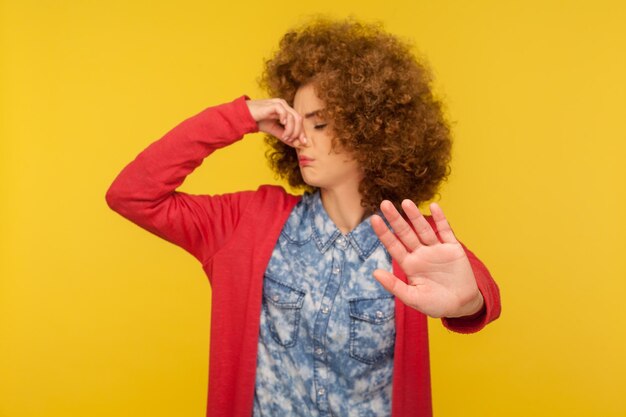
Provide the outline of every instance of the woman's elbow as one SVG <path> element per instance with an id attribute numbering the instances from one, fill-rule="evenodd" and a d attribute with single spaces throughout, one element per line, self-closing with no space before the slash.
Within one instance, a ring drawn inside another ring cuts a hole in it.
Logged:
<path id="1" fill-rule="evenodd" d="M 109 207 L 114 211 L 119 213 L 123 211 L 124 203 L 125 200 L 124 195 L 114 181 L 107 191 L 105 195 L 105 199 Z"/>

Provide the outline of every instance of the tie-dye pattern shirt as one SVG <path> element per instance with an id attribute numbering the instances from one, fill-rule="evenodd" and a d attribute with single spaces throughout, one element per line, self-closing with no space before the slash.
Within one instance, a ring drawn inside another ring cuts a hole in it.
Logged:
<path id="1" fill-rule="evenodd" d="M 268 265 L 264 280 L 253 416 L 305 416 L 309 417 L 338 416 L 380 417 L 390 415 L 394 343 L 395 339 L 394 298 L 371 275 L 375 269 L 391 270 L 391 260 L 366 219 L 347 235 L 343 235 L 328 216 L 322 204 L 320 194 L 306 194 L 294 208 L 283 228 Z"/>

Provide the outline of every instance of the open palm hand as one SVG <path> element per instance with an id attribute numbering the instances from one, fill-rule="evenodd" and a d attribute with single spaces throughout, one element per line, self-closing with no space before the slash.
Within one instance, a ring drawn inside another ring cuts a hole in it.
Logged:
<path id="1" fill-rule="evenodd" d="M 407 305 L 431 317 L 461 317 L 475 314 L 482 308 L 484 301 L 478 287 L 469 261 L 462 246 L 455 237 L 440 207 L 435 202 L 429 206 L 439 237 L 428 221 L 420 212 L 416 205 L 411 200 L 403 200 L 402 206 L 410 224 L 403 218 L 391 202 L 385 200 L 381 204 L 381 210 L 393 230 L 388 227 L 380 216 L 374 215 L 371 220 L 373 229 L 392 257 L 407 275 L 407 284 L 388 271 L 376 270 L 373 275 L 384 287 Z"/>

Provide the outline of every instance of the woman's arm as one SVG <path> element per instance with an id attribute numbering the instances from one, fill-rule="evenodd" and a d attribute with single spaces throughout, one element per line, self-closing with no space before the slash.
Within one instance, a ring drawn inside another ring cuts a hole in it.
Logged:
<path id="1" fill-rule="evenodd" d="M 252 196 L 252 191 L 217 196 L 193 195 L 175 191 L 189 174 L 199 166 L 205 158 L 218 149 L 229 145 L 241 139 L 246 134 L 260 130 L 279 136 L 288 143 L 302 137 L 301 118 L 284 100 L 276 99 L 249 101 L 247 97 L 243 96 L 232 102 L 209 108 L 179 124 L 162 138 L 149 146 L 121 171 L 110 187 L 106 195 L 107 202 L 113 210 L 147 230 L 189 251 L 204 264 L 226 241 L 236 226 L 240 215 Z"/>
<path id="2" fill-rule="evenodd" d="M 189 174 L 202 163 L 203 159 L 219 148 L 226 146 L 242 138 L 245 133 L 255 132 L 258 128 L 245 103 L 246 97 L 240 97 L 232 102 L 209 108 L 179 124 L 159 140 L 151 144 L 121 171 L 106 193 L 106 201 L 113 210 L 145 229 L 187 250 L 203 263 L 221 246 L 237 223 L 238 215 L 249 199 L 249 193 L 240 193 L 221 196 L 190 195 L 175 191 Z"/>

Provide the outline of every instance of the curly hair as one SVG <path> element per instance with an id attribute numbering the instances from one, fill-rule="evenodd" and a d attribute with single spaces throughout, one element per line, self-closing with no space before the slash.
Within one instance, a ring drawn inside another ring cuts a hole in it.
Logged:
<path id="1" fill-rule="evenodd" d="M 425 63 L 419 62 L 410 49 L 410 45 L 383 30 L 380 25 L 360 23 L 352 19 L 340 21 L 317 19 L 307 25 L 287 32 L 280 42 L 278 50 L 267 62 L 259 84 L 273 97 L 281 97 L 292 105 L 296 91 L 305 84 L 312 83 L 318 96 L 325 104 L 324 116 L 332 122 L 333 142 L 352 154 L 364 172 L 364 178 L 359 187 L 363 205 L 367 212 L 375 212 L 383 199 L 388 199 L 398 206 L 403 199 L 408 198 L 419 204 L 433 198 L 439 185 L 449 174 L 449 164 L 451 156 L 451 138 L 449 125 L 443 113 L 441 101 L 435 98 L 431 89 L 432 75 Z M 265 140 L 269 147 L 267 154 L 270 166 L 280 178 L 286 179 L 292 187 L 311 191 L 315 189 L 305 183 L 301 175 L 295 149 L 267 134 Z"/>

